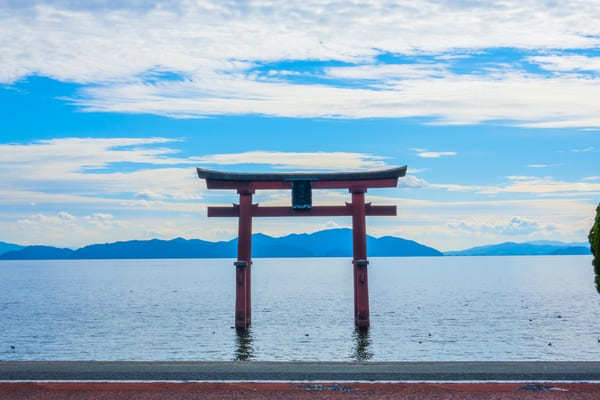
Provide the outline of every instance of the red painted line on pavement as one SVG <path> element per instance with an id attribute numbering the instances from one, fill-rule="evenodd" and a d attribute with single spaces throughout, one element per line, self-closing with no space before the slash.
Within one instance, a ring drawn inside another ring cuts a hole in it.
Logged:
<path id="1" fill-rule="evenodd" d="M 484 398 L 505 399 L 600 399 L 600 383 L 543 383 L 537 382 L 528 384 L 520 383 L 354 383 L 350 382 L 330 383 L 148 383 L 112 383 L 20 382 L 2 382 L 0 386 L 0 399 L 19 400 L 52 399 L 69 400 L 92 399 L 159 399 L 163 400 L 176 399 L 220 399 L 224 398 L 243 399 L 283 398 L 304 399 L 324 398 L 329 399 L 339 398 L 350 399 L 368 398 L 383 399 L 401 398 L 422 399 L 480 399 Z"/>

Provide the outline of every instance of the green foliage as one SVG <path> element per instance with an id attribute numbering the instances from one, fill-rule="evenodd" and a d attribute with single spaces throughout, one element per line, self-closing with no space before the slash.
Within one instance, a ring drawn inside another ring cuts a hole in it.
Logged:
<path id="1" fill-rule="evenodd" d="M 596 209 L 596 215 L 594 224 L 591 229 L 588 237 L 591 247 L 591 251 L 594 256 L 595 266 L 597 261 L 600 261 L 600 204 Z"/>
<path id="2" fill-rule="evenodd" d="M 600 294 L 600 203 L 596 210 L 596 214 L 594 224 L 591 229 L 588 237 L 591 247 L 591 251 L 594 257 L 593 261 L 594 269 L 596 275 L 595 277 L 596 289 Z"/>

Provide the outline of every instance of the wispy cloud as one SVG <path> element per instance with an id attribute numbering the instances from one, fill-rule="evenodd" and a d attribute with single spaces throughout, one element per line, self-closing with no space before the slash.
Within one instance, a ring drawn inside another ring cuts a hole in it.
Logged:
<path id="1" fill-rule="evenodd" d="M 142 139 L 136 138 L 68 138 L 39 141 L 25 144 L 0 144 L 0 173 L 3 178 L 0 182 L 0 205 L 31 204 L 71 204 L 95 206 L 111 209 L 147 209 L 197 212 L 204 210 L 195 203 L 203 198 L 204 183 L 196 177 L 194 166 L 203 166 L 253 164 L 278 169 L 305 170 L 362 170 L 386 167 L 386 157 L 371 154 L 338 152 L 280 152 L 258 151 L 185 157 L 181 157 L 176 147 L 178 141 L 159 137 Z M 124 163 L 129 164 L 127 172 L 115 167 Z"/>
<path id="2" fill-rule="evenodd" d="M 367 4 L 308 1 L 244 3 L 209 1 L 199 3 L 173 0 L 166 5 L 134 2 L 117 6 L 84 6 L 62 1 L 29 1 L 18 7 L 14 1 L 0 7 L 0 82 L 10 83 L 29 75 L 40 75 L 85 85 L 70 101 L 88 111 L 149 113 L 181 118 L 236 114 L 255 114 L 307 118 L 429 117 L 439 124 L 473 124 L 491 120 L 540 128 L 559 127 L 600 128 L 596 98 L 600 97 L 600 77 L 525 72 L 515 65 L 475 72 L 452 69 L 451 62 L 465 52 L 472 55 L 484 49 L 510 47 L 540 52 L 549 49 L 599 47 L 598 7 L 530 1 L 476 2 L 438 2 L 419 0 L 407 7 L 380 0 Z M 530 60 L 549 70 L 563 71 L 596 68 L 596 57 L 564 56 L 534 56 Z M 285 78 L 299 74 L 288 66 L 278 68 L 277 62 L 289 60 L 334 61 L 337 66 L 318 68 L 311 74 L 318 79 L 299 82 Z M 378 59 L 381 54 L 404 55 L 408 62 Z M 429 62 L 415 62 L 413 58 L 423 54 L 437 55 Z M 256 73 L 256 66 L 274 64 L 265 74 Z M 448 20 L 470 22 L 452 25 Z M 506 19 L 506 9 L 514 10 Z"/>
<path id="3" fill-rule="evenodd" d="M 3 40 L 2 81 L 14 80 L 31 73 L 39 73 L 65 80 L 84 82 L 115 79 L 136 75 L 156 68 L 194 75 L 194 71 L 227 70 L 238 60 L 313 60 L 372 61 L 380 51 L 394 54 L 447 53 L 455 49 L 478 49 L 508 47 L 529 49 L 592 48 L 599 46 L 597 21 L 600 17 L 600 11 L 590 3 L 552 3 L 536 1 L 446 2 L 442 4 L 429 0 L 416 0 L 408 7 L 385 1 L 373 1 L 369 5 L 339 1 L 324 2 L 313 0 L 282 2 L 271 0 L 243 3 L 217 1 L 191 2 L 171 0 L 166 3 L 136 2 L 123 2 L 116 6 L 99 7 L 97 1 L 84 5 L 66 1 L 34 1 L 3 3 L 0 24 Z M 449 25 L 447 21 L 469 21 L 463 24 Z M 100 2 L 113 5 L 117 2 Z M 507 9 L 512 11 L 507 19 Z"/>
<path id="4" fill-rule="evenodd" d="M 475 222 L 473 221 L 454 223 L 449 224 L 450 227 L 459 230 L 471 232 L 488 233 L 499 235 L 506 235 L 510 236 L 523 235 L 527 235 L 535 232 L 541 235 L 542 231 L 553 231 L 557 229 L 553 224 L 543 225 L 532 219 L 515 216 L 503 221 L 487 221 Z"/>
<path id="5" fill-rule="evenodd" d="M 171 239 L 177 237 L 215 239 L 229 238 L 234 235 L 235 225 L 221 220 L 221 226 L 208 230 L 206 226 L 206 221 L 198 218 L 191 218 L 184 213 L 178 214 L 170 213 L 170 218 L 166 218 L 162 215 L 153 215 L 141 217 L 139 213 L 133 214 L 116 214 L 95 212 L 91 213 L 72 213 L 65 211 L 56 212 L 34 213 L 9 221 L 0 219 L 0 227 L 5 235 L 13 242 L 24 244 L 48 244 L 75 248 L 92 243 L 101 243 L 137 239 L 147 239 L 154 238 Z M 220 237 L 223 233 L 227 233 L 225 237 Z"/>
<path id="6" fill-rule="evenodd" d="M 498 189 L 502 192 L 517 193 L 534 193 L 539 194 L 562 193 L 583 193 L 600 192 L 600 184 L 596 183 L 592 183 L 585 181 L 566 181 L 556 180 L 551 177 L 519 176 L 509 176 L 510 184 Z"/>
<path id="7" fill-rule="evenodd" d="M 532 168 L 545 168 L 549 166 L 548 164 L 529 164 L 531 165 L 527 165 L 527 167 Z"/>
<path id="8" fill-rule="evenodd" d="M 554 55 L 550 56 L 539 56 L 529 57 L 529 61 L 540 64 L 542 68 L 552 71 L 561 72 L 569 72 L 592 71 L 600 73 L 600 57 L 592 57 L 580 55 Z"/>
<path id="9" fill-rule="evenodd" d="M 285 82 L 280 80 L 271 80 L 240 74 L 207 73 L 204 77 L 192 80 L 152 83 L 130 82 L 96 86 L 83 89 L 73 102 L 88 111 L 150 113 L 182 118 L 229 114 L 256 114 L 306 118 L 315 117 L 348 118 L 429 116 L 437 124 L 474 124 L 491 120 L 500 120 L 526 127 L 600 127 L 600 119 L 595 103 L 589 100 L 600 97 L 600 79 L 578 78 L 546 77 L 510 72 L 491 76 L 462 74 L 454 76 L 385 81 L 382 88 L 358 87 L 340 87 L 333 85 Z"/>
<path id="10" fill-rule="evenodd" d="M 424 187 L 460 192 L 473 192 L 481 194 L 496 195 L 503 193 L 521 193 L 535 195 L 571 195 L 575 196 L 579 195 L 600 194 L 600 183 L 596 183 L 589 179 L 583 179 L 579 181 L 566 181 L 556 180 L 551 177 L 521 176 L 507 176 L 507 182 L 501 185 L 492 186 L 488 185 L 466 185 L 454 184 L 432 183 L 427 182 Z"/>
<path id="11" fill-rule="evenodd" d="M 569 241 L 583 241 L 593 221 L 595 205 L 582 199 L 570 198 L 531 198 L 520 200 L 503 200 L 497 199 L 483 200 L 453 201 L 441 200 L 437 201 L 403 198 L 395 200 L 399 213 L 397 221 L 382 221 L 380 225 L 370 225 L 370 234 L 394 234 L 404 237 L 409 237 L 443 250 L 451 250 L 507 241 L 526 241 L 542 239 Z M 395 199 L 375 197 L 372 202 L 382 204 L 391 203 Z"/>
<path id="12" fill-rule="evenodd" d="M 14 233 L 19 232 L 29 232 L 30 238 L 44 238 L 49 241 L 47 243 L 57 242 L 67 243 L 72 242 L 72 238 L 78 235 L 85 237 L 89 240 L 94 237 L 102 241 L 106 240 L 107 236 L 115 233 L 119 230 L 127 229 L 128 223 L 115 219 L 113 215 L 102 213 L 95 213 L 78 217 L 64 211 L 54 214 L 45 214 L 39 213 L 18 219 L 15 227 L 11 229 Z M 26 241 L 32 244 L 45 244 L 38 242 L 38 243 Z M 91 232 L 95 232 L 94 234 L 90 235 Z"/>
<path id="13" fill-rule="evenodd" d="M 554 167 L 564 165 L 562 164 L 546 164 L 540 163 L 538 164 L 530 164 L 526 166 L 529 168 L 543 168 Z"/>
<path id="14" fill-rule="evenodd" d="M 369 234 L 377 236 L 395 235 L 419 241 L 443 250 L 449 250 L 509 240 L 520 241 L 542 239 L 570 241 L 582 241 L 593 222 L 594 205 L 578 199 L 553 199 L 446 201 L 421 200 L 412 198 L 380 196 L 374 190 L 368 197 L 375 204 L 398 204 L 398 218 L 372 219 L 369 223 Z M 126 212 L 92 211 L 83 214 L 67 211 L 38 211 L 15 218 L 0 214 L 0 240 L 9 238 L 14 242 L 29 244 L 52 244 L 61 246 L 78 247 L 84 244 L 120 240 L 155 238 L 169 239 L 174 237 L 201 238 L 212 240 L 229 240 L 237 235 L 237 221 L 233 219 L 204 219 L 205 209 L 201 213 L 179 212 L 166 208 L 164 215 L 154 209 L 145 215 L 141 209 L 130 208 Z M 350 226 L 351 222 L 346 218 L 285 219 L 260 219 L 256 231 L 274 235 L 284 235 L 293 232 L 311 232 L 336 226 Z M 322 204 L 339 204 L 347 199 L 347 194 L 319 191 L 315 202 Z M 289 192 L 281 201 L 265 202 L 261 200 L 261 204 L 280 205 L 289 204 Z M 57 203 L 53 209 L 58 210 L 69 210 L 70 202 L 62 206 Z M 97 208 L 103 207 L 99 202 Z"/>
<path id="15" fill-rule="evenodd" d="M 96 242 L 157 237 L 168 238 L 179 236 L 213 239 L 230 239 L 235 233 L 235 222 L 219 221 L 218 225 L 205 222 L 207 196 L 213 204 L 232 202 L 231 196 L 205 192 L 204 182 L 197 177 L 194 166 L 206 166 L 252 164 L 273 169 L 316 170 L 367 169 L 386 167 L 385 157 L 370 154 L 335 152 L 317 152 L 311 153 L 262 151 L 182 157 L 177 149 L 181 144 L 178 140 L 157 137 L 153 138 L 67 138 L 0 145 L 0 210 L 12 210 L 7 214 L 0 213 L 0 239 L 28 244 L 53 244 L 75 246 Z M 282 196 L 279 192 L 257 194 L 256 201 L 269 202 Z M 289 203 L 289 193 L 280 200 Z M 122 170 L 122 164 L 128 164 L 127 173 Z M 319 223 L 313 224 L 312 229 L 318 229 Z"/>
<path id="16" fill-rule="evenodd" d="M 0 210 L 12 210 L 10 214 L 0 213 L 0 230 L 6 239 L 23 243 L 41 243 L 74 246 L 95 242 L 157 237 L 168 238 L 179 236 L 212 239 L 230 239 L 236 232 L 235 221 L 210 221 L 205 219 L 206 200 L 214 204 L 226 204 L 235 201 L 231 196 L 205 192 L 202 182 L 195 175 L 194 166 L 260 164 L 269 168 L 310 169 L 368 169 L 385 166 L 386 158 L 376 155 L 360 153 L 292 153 L 263 151 L 183 157 L 177 152 L 178 142 L 159 137 L 144 139 L 120 138 L 106 139 L 78 138 L 58 139 L 22 144 L 0 145 L 0 171 L 4 179 L 0 182 Z M 588 224 L 593 206 L 578 200 L 553 199 L 539 200 L 539 196 L 572 194 L 579 195 L 600 192 L 600 186 L 592 176 L 577 182 L 559 181 L 548 177 L 510 176 L 505 184 L 494 186 L 476 186 L 453 184 L 433 184 L 410 174 L 399 180 L 399 188 L 414 190 L 420 188 L 471 192 L 491 196 L 506 193 L 525 193 L 533 197 L 525 201 L 491 201 L 441 202 L 378 196 L 374 191 L 368 198 L 379 204 L 399 204 L 399 219 L 372 221 L 372 234 L 395 234 L 445 248 L 502 240 L 506 235 L 517 238 L 546 237 L 569 239 L 583 234 L 579 231 Z M 331 226 L 331 218 L 318 220 L 288 221 L 261 221 L 261 231 L 271 234 L 283 234 L 295 231 L 312 231 Z M 339 204 L 347 200 L 348 193 L 328 191 L 315 193 L 315 201 L 321 204 Z M 264 204 L 289 204 L 289 193 L 273 192 L 257 195 L 257 200 Z M 116 171 L 112 165 L 125 163 L 132 165 L 129 172 Z"/>
<path id="17" fill-rule="evenodd" d="M 343 67 L 338 67 L 326 68 L 324 71 L 326 76 L 336 78 L 364 80 L 378 80 L 385 83 L 389 83 L 398 80 L 437 77 L 444 75 L 449 75 L 444 64 L 375 64 L 373 65 L 366 65 Z"/>
<path id="18" fill-rule="evenodd" d="M 104 197 L 126 193 L 143 196 L 152 193 L 155 198 L 192 199 L 200 198 L 200 188 L 194 180 L 193 168 L 180 166 L 196 163 L 193 159 L 176 157 L 177 150 L 163 145 L 174 142 L 174 139 L 156 138 L 137 139 L 133 138 L 113 138 L 109 139 L 87 138 L 66 138 L 40 141 L 28 144 L 0 144 L 0 172 L 4 178 L 0 184 L 0 189 L 87 195 L 94 193 Z M 112 171 L 108 168 L 115 163 L 128 163 L 138 166 L 130 172 Z M 157 143 L 164 147 L 156 147 Z"/>
<path id="19" fill-rule="evenodd" d="M 337 152 L 281 152 L 259 151 L 250 151 L 252 152 L 221 154 L 216 154 L 194 158 L 196 162 L 201 163 L 221 165 L 252 164 L 261 164 L 274 166 L 276 168 L 288 169 L 317 170 L 349 170 L 381 168 L 386 166 L 385 157 L 374 155 L 359 153 Z"/>
<path id="20" fill-rule="evenodd" d="M 457 153 L 452 151 L 429 151 L 425 149 L 415 148 L 414 151 L 416 151 L 418 156 L 422 158 L 439 158 L 445 156 L 453 156 L 457 155 Z"/>
<path id="21" fill-rule="evenodd" d="M 407 175 L 399 179 L 398 185 L 399 187 L 416 188 L 422 188 L 429 187 L 429 185 L 425 180 L 412 175 Z"/>
<path id="22" fill-rule="evenodd" d="M 595 147 L 591 146 L 589 146 L 589 147 L 577 149 L 572 149 L 569 151 L 577 153 L 587 152 L 591 152 L 595 150 Z"/>

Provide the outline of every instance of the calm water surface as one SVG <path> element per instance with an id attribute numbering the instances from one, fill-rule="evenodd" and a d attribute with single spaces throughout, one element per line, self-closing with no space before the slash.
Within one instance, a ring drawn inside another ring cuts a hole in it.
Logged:
<path id="1" fill-rule="evenodd" d="M 367 332 L 356 332 L 353 325 L 352 266 L 349 259 L 256 259 L 253 268 L 253 325 L 246 335 L 232 329 L 234 313 L 234 269 L 231 260 L 142 260 L 0 261 L 0 360 L 374 360 L 600 360 L 600 296 L 595 290 L 590 256 L 517 257 L 373 258 L 369 270 L 372 328 Z"/>

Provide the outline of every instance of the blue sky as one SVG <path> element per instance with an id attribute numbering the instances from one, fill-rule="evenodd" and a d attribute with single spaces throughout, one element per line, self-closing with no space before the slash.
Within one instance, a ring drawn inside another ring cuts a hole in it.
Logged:
<path id="1" fill-rule="evenodd" d="M 409 172 L 396 189 L 372 190 L 367 195 L 376 204 L 398 204 L 398 218 L 370 218 L 368 234 L 401 236 L 446 250 L 504 241 L 550 240 L 585 241 L 600 194 L 600 43 L 600 11 L 591 0 L 560 5 L 549 1 L 435 2 L 417 0 L 407 7 L 384 1 L 365 4 L 342 2 L 150 2 L 89 1 L 83 6 L 67 0 L 0 3 L 0 100 L 3 125 L 0 131 L 0 241 L 75 247 L 89 243 L 131 239 L 187 237 L 222 241 L 236 235 L 236 220 L 206 218 L 206 205 L 235 202 L 234 192 L 208 192 L 194 174 L 194 166 L 242 171 L 362 170 L 408 165 Z M 255 221 L 255 231 L 276 235 L 350 225 L 346 218 L 262 219 Z M 343 191 L 315 192 L 315 203 L 340 204 L 349 198 Z M 256 195 L 261 204 L 286 204 L 290 193 L 262 192 Z"/>

